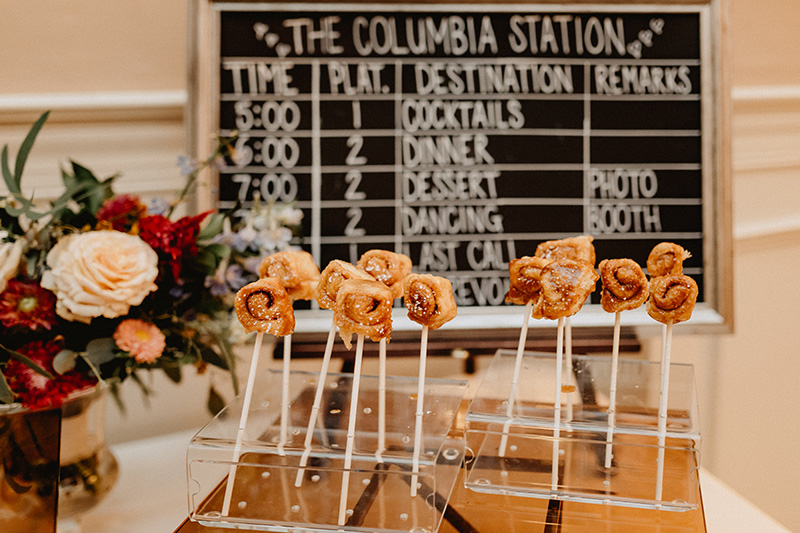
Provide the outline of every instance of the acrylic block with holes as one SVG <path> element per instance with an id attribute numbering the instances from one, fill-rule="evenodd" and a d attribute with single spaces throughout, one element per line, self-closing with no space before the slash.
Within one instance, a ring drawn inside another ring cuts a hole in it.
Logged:
<path id="1" fill-rule="evenodd" d="M 465 443 L 463 429 L 455 429 L 454 421 L 467 384 L 459 380 L 426 379 L 418 469 L 413 470 L 418 379 L 403 377 L 387 377 L 382 402 L 378 376 L 361 376 L 357 405 L 351 406 L 353 374 L 328 374 L 305 467 L 301 468 L 305 438 L 320 374 L 312 372 L 290 372 L 288 414 L 283 428 L 281 399 L 284 380 L 280 370 L 271 370 L 258 376 L 237 460 L 235 446 L 243 403 L 240 395 L 193 438 L 187 452 L 190 518 L 207 526 L 249 530 L 323 532 L 336 531 L 432 533 L 437 530 L 464 457 Z M 345 469 L 350 407 L 356 408 L 352 463 Z M 381 422 L 381 403 L 385 405 L 383 418 L 385 451 L 377 455 Z M 340 497 L 344 483 L 346 498 L 343 508 Z M 412 497 L 412 482 L 418 487 Z M 232 491 L 225 490 L 233 479 Z"/>
<path id="2" fill-rule="evenodd" d="M 510 400 L 516 352 L 501 349 L 496 354 L 466 414 L 468 457 L 466 485 L 472 490 L 532 497 L 680 511 L 697 508 L 700 431 L 692 365 L 672 364 L 670 370 L 666 437 L 661 447 L 658 430 L 658 411 L 660 391 L 660 363 L 640 360 L 619 359 L 614 430 L 610 446 L 608 442 L 611 359 L 603 356 L 574 356 L 572 369 L 562 368 L 560 423 L 555 425 L 555 354 L 525 353 L 514 398 Z M 606 453 L 611 455 L 611 466 L 606 468 Z"/>

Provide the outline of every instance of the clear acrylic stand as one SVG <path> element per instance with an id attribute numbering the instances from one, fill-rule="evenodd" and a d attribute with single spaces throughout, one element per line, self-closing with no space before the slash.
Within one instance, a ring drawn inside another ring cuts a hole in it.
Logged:
<path id="1" fill-rule="evenodd" d="M 342 484 L 352 381 L 352 374 L 328 374 L 307 466 L 302 469 L 302 486 L 295 487 L 313 400 L 319 374 L 312 372 L 291 372 L 288 441 L 283 444 L 284 456 L 279 453 L 282 374 L 280 370 L 270 370 L 257 379 L 235 477 L 229 513 L 223 516 L 223 500 L 234 455 L 234 448 L 242 406 L 241 396 L 232 402 L 192 439 L 187 452 L 190 518 L 206 526 L 281 532 L 326 532 L 333 531 L 433 533 L 437 530 L 464 457 L 465 442 L 463 431 L 454 430 L 454 421 L 467 384 L 463 381 L 427 379 L 424 400 L 423 436 L 416 497 L 410 497 L 417 387 L 417 378 L 386 377 L 386 449 L 381 455 L 382 463 L 376 457 L 378 439 L 379 403 L 378 377 L 365 375 L 361 377 L 354 452 L 349 475 L 347 502 L 347 520 L 344 526 L 338 525 L 339 497 Z"/>
<path id="2" fill-rule="evenodd" d="M 466 486 L 474 491 L 529 497 L 677 511 L 696 509 L 698 505 L 699 427 L 693 369 L 691 365 L 671 364 L 666 444 L 664 448 L 663 495 L 656 500 L 659 449 L 657 428 L 660 379 L 660 363 L 635 360 L 620 360 L 617 387 L 616 422 L 612 446 L 613 458 L 612 468 L 605 469 L 606 436 L 608 427 L 608 396 L 611 368 L 610 357 L 574 356 L 573 369 L 565 369 L 559 439 L 554 438 L 555 358 L 553 354 L 525 353 L 511 417 L 506 416 L 516 352 L 501 349 L 496 354 L 466 414 L 468 457 Z M 573 420 L 566 420 L 564 406 L 568 400 L 573 404 Z M 508 436 L 505 454 L 500 452 L 504 432 Z M 559 459 L 553 468 L 554 449 Z"/>

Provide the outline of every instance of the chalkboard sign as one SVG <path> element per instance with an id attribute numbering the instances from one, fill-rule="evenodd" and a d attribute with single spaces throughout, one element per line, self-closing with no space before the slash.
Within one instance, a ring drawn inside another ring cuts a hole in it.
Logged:
<path id="1" fill-rule="evenodd" d="M 304 246 L 322 267 L 335 258 L 356 262 L 363 252 L 376 247 L 409 254 L 417 271 L 446 276 L 453 284 L 463 327 L 511 327 L 507 317 L 520 311 L 504 305 L 510 259 L 533 254 L 538 242 L 583 234 L 593 235 L 598 259 L 629 256 L 644 266 L 650 248 L 662 240 L 678 242 L 693 253 L 684 268 L 702 288 L 695 323 L 724 324 L 729 295 L 725 243 L 719 212 L 725 208 L 720 146 L 718 29 L 712 3 L 691 5 L 571 4 L 504 5 L 262 4 L 215 2 L 206 16 L 211 42 L 198 70 L 208 69 L 207 127 L 224 135 L 237 131 L 239 159 L 220 171 L 210 200 L 215 207 L 248 206 L 255 195 L 293 204 L 304 211 Z M 576 324 L 602 325 L 614 320 L 600 311 L 596 299 L 574 319 Z M 635 320 L 652 323 L 642 312 Z"/>

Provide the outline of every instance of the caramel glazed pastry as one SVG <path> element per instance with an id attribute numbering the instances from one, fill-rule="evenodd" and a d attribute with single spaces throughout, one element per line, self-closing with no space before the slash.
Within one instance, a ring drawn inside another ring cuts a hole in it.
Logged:
<path id="1" fill-rule="evenodd" d="M 689 252 L 679 245 L 669 242 L 663 242 L 658 244 L 651 250 L 646 263 L 648 274 L 653 278 L 668 275 L 681 275 L 683 262 L 691 256 Z"/>
<path id="2" fill-rule="evenodd" d="M 657 321 L 665 324 L 682 322 L 687 320 L 691 317 L 698 295 L 698 286 L 692 278 L 682 274 L 677 275 L 669 275 L 653 278 L 650 283 L 650 291 L 651 295 L 648 301 L 647 309 L 648 315 Z"/>
<path id="3" fill-rule="evenodd" d="M 457 315 L 457 309 L 450 281 L 445 278 L 433 275 L 412 273 L 407 276 L 404 285 L 404 303 L 408 311 L 408 318 L 432 330 L 438 329 Z"/>
<path id="4" fill-rule="evenodd" d="M 520 258 L 514 259 L 509 262 L 510 282 L 509 290 L 505 297 L 505 302 L 520 305 L 525 305 L 530 302 L 535 302 L 539 299 L 541 288 L 541 274 L 543 267 L 551 261 L 540 257 L 525 256 Z"/>
<path id="5" fill-rule="evenodd" d="M 649 288 L 648 279 L 638 263 L 627 258 L 607 259 L 600 262 L 599 269 L 602 282 L 601 306 L 605 312 L 613 313 L 635 309 L 644 304 L 649 295 Z"/>
<path id="6" fill-rule="evenodd" d="M 351 279 L 370 280 L 375 279 L 365 271 L 347 262 L 339 260 L 332 260 L 322 272 L 318 283 L 315 298 L 322 309 L 333 309 L 336 301 L 339 290 L 343 281 Z"/>
<path id="7" fill-rule="evenodd" d="M 593 237 L 588 235 L 568 238 L 557 240 L 546 241 L 539 244 L 535 252 L 535 256 L 551 261 L 564 259 L 581 260 L 588 261 L 593 267 L 596 261 L 595 250 L 593 244 Z"/>
<path id="8" fill-rule="evenodd" d="M 339 329 L 339 334 L 348 349 L 351 348 L 352 333 L 366 336 L 375 342 L 385 338 L 389 339 L 392 329 L 392 312 L 393 300 L 392 291 L 379 281 L 373 280 L 350 279 L 342 281 L 333 307 L 334 313 L 334 323 Z"/>
<path id="9" fill-rule="evenodd" d="M 243 287 L 237 292 L 234 303 L 234 307 L 238 318 L 244 329 L 248 333 L 255 331 L 262 333 L 269 333 L 276 336 L 285 336 L 293 333 L 295 326 L 295 318 L 291 300 L 281 281 L 276 278 L 262 278 Z"/>
<path id="10" fill-rule="evenodd" d="M 542 268 L 541 277 L 541 290 L 539 298 L 533 305 L 532 318 L 545 318 L 554 320 L 574 315 L 579 311 L 593 291 L 599 277 L 592 264 L 587 261 L 581 260 L 561 259 L 549 263 Z"/>
<path id="11" fill-rule="evenodd" d="M 357 266 L 361 268 L 369 274 L 376 280 L 381 282 L 392 290 L 393 298 L 400 298 L 403 294 L 403 282 L 406 276 L 410 273 L 412 266 L 411 259 L 406 255 L 384 250 L 373 249 L 366 252 L 360 257 Z"/>
<path id="12" fill-rule="evenodd" d="M 284 251 L 265 256 L 259 268 L 259 276 L 263 278 L 274 277 L 280 280 L 292 300 L 309 300 L 314 298 L 316 294 L 316 288 L 320 275 L 319 270 L 315 263 L 312 255 L 304 251 Z"/>

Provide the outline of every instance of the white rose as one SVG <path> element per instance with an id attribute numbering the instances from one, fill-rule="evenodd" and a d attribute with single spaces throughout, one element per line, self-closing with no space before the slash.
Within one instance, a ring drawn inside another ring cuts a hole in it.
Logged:
<path id="1" fill-rule="evenodd" d="M 25 243 L 23 239 L 18 239 L 12 243 L 0 243 L 0 294 L 6 289 L 8 281 L 12 279 L 17 275 Z"/>
<path id="2" fill-rule="evenodd" d="M 138 237 L 110 230 L 69 235 L 58 242 L 48 254 L 46 261 L 51 270 L 44 272 L 41 285 L 55 293 L 57 297 L 56 313 L 67 320 L 89 323 L 95 317 L 113 318 L 127 314 L 131 306 L 139 305 L 149 293 L 158 289 L 155 283 L 158 273 L 158 257 L 154 250 Z"/>

